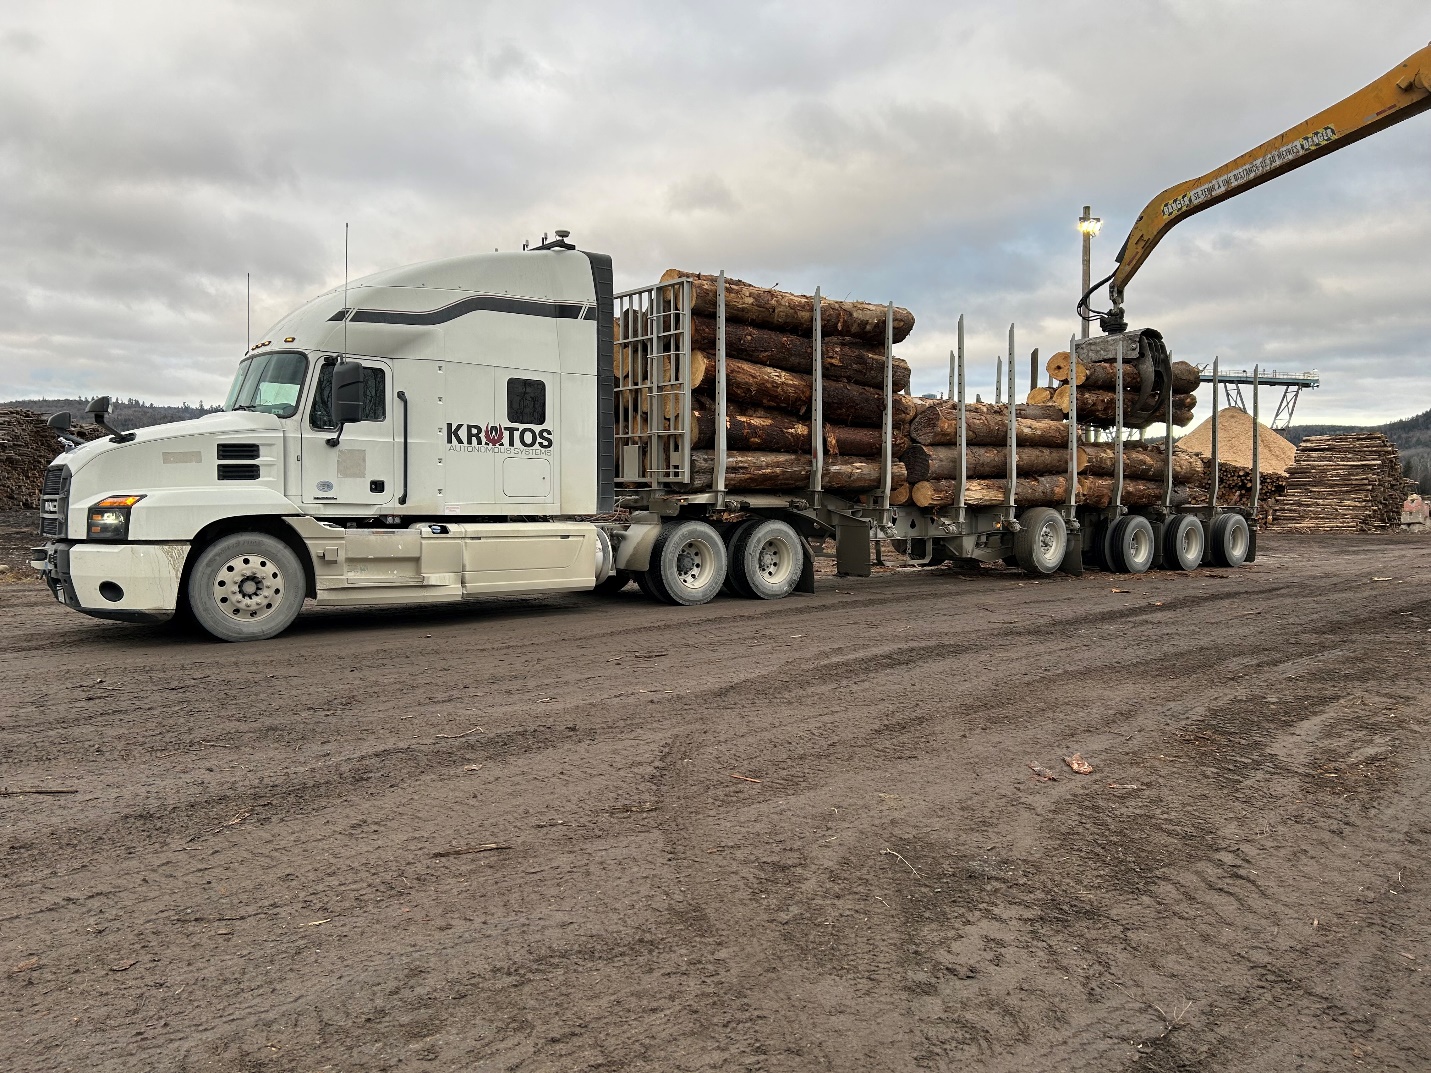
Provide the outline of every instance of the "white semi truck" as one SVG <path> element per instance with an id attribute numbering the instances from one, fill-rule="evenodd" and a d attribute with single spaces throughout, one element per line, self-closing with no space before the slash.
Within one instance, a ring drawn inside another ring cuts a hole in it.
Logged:
<path id="1" fill-rule="evenodd" d="M 820 407 L 815 407 L 811 488 L 725 492 L 724 358 L 718 354 L 717 470 L 705 490 L 692 490 L 690 280 L 673 280 L 616 296 L 609 256 L 579 251 L 560 230 L 555 241 L 519 253 L 464 256 L 383 272 L 321 295 L 277 323 L 241 360 L 223 412 L 70 445 L 45 474 L 42 499 L 42 546 L 31 562 L 65 606 L 99 618 L 152 623 L 187 614 L 217 638 L 236 641 L 272 638 L 294 621 L 306 597 L 321 605 L 440 602 L 503 594 L 586 591 L 637 582 L 650 597 L 673 604 L 703 604 L 722 590 L 767 600 L 814 588 L 810 538 L 834 536 L 841 572 L 868 575 L 872 539 L 902 539 L 918 561 L 1016 559 L 1034 573 L 1080 569 L 1082 532 L 1108 533 L 1116 568 L 1142 571 L 1161 559 L 1164 530 L 1177 527 L 1183 569 L 1209 554 L 1231 566 L 1256 552 L 1243 512 L 1205 508 L 1193 532 L 1170 502 L 1117 529 L 1127 509 L 1021 507 L 937 512 L 890 505 L 890 383 L 887 375 L 882 489 L 855 499 L 820 490 Z M 106 402 L 89 408 L 103 426 Z M 69 414 L 51 421 L 63 437 Z M 821 362 L 813 361 L 816 400 Z"/>

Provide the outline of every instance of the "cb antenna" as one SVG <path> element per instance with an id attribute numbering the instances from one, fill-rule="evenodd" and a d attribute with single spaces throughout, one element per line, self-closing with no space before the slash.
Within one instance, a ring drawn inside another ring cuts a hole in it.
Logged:
<path id="1" fill-rule="evenodd" d="M 251 273 L 246 273 L 246 328 L 245 355 L 250 351 L 251 343 Z"/>
<path id="2" fill-rule="evenodd" d="M 347 358 L 348 326 L 351 312 L 348 308 L 349 260 L 349 224 L 345 221 L 344 258 L 344 279 L 343 302 L 344 313 L 343 346 L 343 357 Z"/>

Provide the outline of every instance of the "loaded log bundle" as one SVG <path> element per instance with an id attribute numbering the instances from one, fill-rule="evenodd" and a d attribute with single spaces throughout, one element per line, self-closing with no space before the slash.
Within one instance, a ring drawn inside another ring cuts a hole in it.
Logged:
<path id="1" fill-rule="evenodd" d="M 813 363 L 814 297 L 791 294 L 727 278 L 725 296 L 726 489 L 785 491 L 809 486 L 811 474 L 814 390 Z M 863 302 L 821 301 L 821 424 L 825 462 L 821 487 L 853 495 L 881 488 L 887 373 L 891 381 L 890 414 L 891 489 L 907 499 L 903 465 L 896 460 L 909 448 L 908 426 L 925 403 L 908 395 L 911 368 L 902 358 L 886 358 L 886 306 Z M 687 491 L 709 490 L 713 481 L 717 375 L 716 277 L 673 270 L 663 274 L 662 284 L 687 276 L 693 280 L 691 309 L 668 307 L 658 315 L 627 309 L 614 325 L 616 339 L 640 342 L 616 348 L 617 405 L 638 416 L 657 406 L 666 422 L 678 412 L 684 387 L 662 394 L 622 388 L 641 381 L 646 370 L 628 367 L 633 359 L 654 364 L 664 382 L 691 387 L 692 472 Z M 901 341 L 912 331 L 914 317 L 899 307 L 893 311 L 893 341 Z M 688 328 L 691 347 L 689 369 L 678 368 L 679 339 Z"/>

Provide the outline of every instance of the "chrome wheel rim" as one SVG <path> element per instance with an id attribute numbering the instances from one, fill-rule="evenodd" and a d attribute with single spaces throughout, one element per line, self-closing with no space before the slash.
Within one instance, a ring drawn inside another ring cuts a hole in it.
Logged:
<path id="1" fill-rule="evenodd" d="M 272 614 L 282 603 L 286 586 L 279 566 L 267 557 L 256 555 L 238 555 L 219 568 L 213 582 L 212 589 L 215 602 L 226 616 L 244 621 L 260 621 Z"/>
<path id="2" fill-rule="evenodd" d="M 1248 530 L 1242 525 L 1232 525 L 1228 542 L 1228 550 L 1233 557 L 1238 557 L 1245 554 L 1248 546 Z"/>
<path id="3" fill-rule="evenodd" d="M 1186 560 L 1195 560 L 1201 551 L 1199 535 L 1196 525 L 1189 525 L 1184 528 L 1181 539 L 1181 555 Z"/>
<path id="4" fill-rule="evenodd" d="M 1141 528 L 1133 530 L 1129 544 L 1129 555 L 1130 565 L 1139 564 L 1151 558 L 1151 538 L 1149 533 Z"/>
<path id="5" fill-rule="evenodd" d="M 1043 562 L 1048 563 L 1053 561 L 1058 552 L 1058 547 L 1060 542 L 1058 528 L 1054 522 L 1050 521 L 1042 526 L 1037 536 L 1037 547 Z"/>

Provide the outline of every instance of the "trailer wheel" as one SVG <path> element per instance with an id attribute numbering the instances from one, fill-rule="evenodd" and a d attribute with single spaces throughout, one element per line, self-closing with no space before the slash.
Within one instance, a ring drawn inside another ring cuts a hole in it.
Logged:
<path id="1" fill-rule="evenodd" d="M 723 590 L 730 595 L 745 598 L 754 598 L 754 594 L 745 586 L 741 571 L 737 569 L 734 548 L 742 536 L 765 520 L 757 517 L 747 519 L 734 525 L 726 530 L 723 535 L 726 541 L 728 568 Z"/>
<path id="2" fill-rule="evenodd" d="M 725 581 L 727 570 L 726 548 L 717 531 L 707 523 L 695 520 L 683 520 L 663 525 L 651 550 L 651 564 L 644 577 L 648 593 L 654 591 L 664 602 L 689 606 L 707 603 L 718 594 Z"/>
<path id="3" fill-rule="evenodd" d="M 1058 511 L 1047 507 L 1037 507 L 1025 511 L 1019 519 L 1021 527 L 1014 537 L 1014 555 L 1018 565 L 1029 574 L 1046 575 L 1055 573 L 1062 565 L 1067 548 L 1068 535 L 1064 519 Z"/>
<path id="4" fill-rule="evenodd" d="M 1220 514 L 1213 522 L 1209 539 L 1213 561 L 1217 566 L 1236 568 L 1248 561 L 1252 544 L 1249 525 L 1242 515 L 1234 513 Z"/>
<path id="5" fill-rule="evenodd" d="M 802 539 L 789 523 L 774 519 L 760 519 L 751 527 L 742 526 L 732 542 L 729 569 L 733 587 L 748 597 L 769 600 L 780 599 L 792 592 L 798 583 L 804 563 L 805 547 Z"/>
<path id="6" fill-rule="evenodd" d="M 1201 564 L 1205 548 L 1204 531 L 1200 520 L 1195 515 L 1177 515 L 1164 529 L 1164 566 L 1174 570 L 1189 571 L 1195 569 Z"/>
<path id="7" fill-rule="evenodd" d="M 1155 536 L 1151 523 L 1143 516 L 1129 515 L 1117 521 L 1111 531 L 1110 564 L 1116 572 L 1139 574 L 1150 570 L 1155 550 Z"/>
<path id="8" fill-rule="evenodd" d="M 190 573 L 187 592 L 189 607 L 198 623 L 217 639 L 236 642 L 268 639 L 284 631 L 297 617 L 304 598 L 304 570 L 295 553 L 282 540 L 264 533 L 242 532 L 219 539 L 200 553 Z"/>

